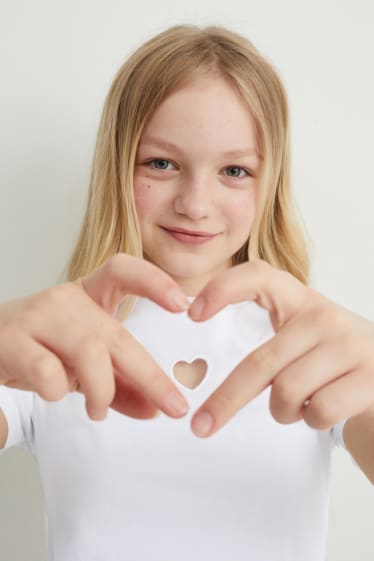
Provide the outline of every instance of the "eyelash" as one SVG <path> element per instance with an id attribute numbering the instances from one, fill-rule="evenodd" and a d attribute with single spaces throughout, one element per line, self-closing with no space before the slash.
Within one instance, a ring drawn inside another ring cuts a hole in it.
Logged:
<path id="1" fill-rule="evenodd" d="M 159 171 L 168 171 L 164 169 L 155 168 L 150 166 L 153 162 L 162 161 L 170 163 L 173 163 L 168 160 L 164 158 L 155 158 L 144 162 L 144 164 L 152 168 L 150 169 L 155 169 Z M 247 169 L 240 166 L 233 165 L 231 165 L 224 168 L 227 169 L 233 168 L 234 169 L 239 169 L 245 172 L 246 173 L 248 177 L 253 177 L 253 174 Z M 236 179 L 243 179 L 244 177 L 227 176 Z"/>

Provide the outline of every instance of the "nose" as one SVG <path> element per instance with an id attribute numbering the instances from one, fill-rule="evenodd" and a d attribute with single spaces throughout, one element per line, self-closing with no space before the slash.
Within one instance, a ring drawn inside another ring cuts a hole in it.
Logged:
<path id="1" fill-rule="evenodd" d="M 198 220 L 207 217 L 211 214 L 214 203 L 214 199 L 213 190 L 207 178 L 192 178 L 185 182 L 178 187 L 178 191 L 174 201 L 174 206 L 176 213 L 185 215 L 186 216 L 193 220 Z"/>

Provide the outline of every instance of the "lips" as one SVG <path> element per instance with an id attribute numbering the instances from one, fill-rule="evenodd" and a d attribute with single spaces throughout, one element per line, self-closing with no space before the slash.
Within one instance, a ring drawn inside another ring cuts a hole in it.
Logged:
<path id="1" fill-rule="evenodd" d="M 215 238 L 216 234 L 209 233 L 200 231 L 192 231 L 179 228 L 170 228 L 162 227 L 163 230 L 170 236 L 179 242 L 192 245 L 197 245 L 206 243 Z"/>
<path id="2" fill-rule="evenodd" d="M 163 229 L 173 232 L 184 234 L 192 236 L 205 237 L 212 237 L 216 235 L 217 234 L 200 231 L 191 231 L 179 228 L 171 228 L 163 227 Z"/>

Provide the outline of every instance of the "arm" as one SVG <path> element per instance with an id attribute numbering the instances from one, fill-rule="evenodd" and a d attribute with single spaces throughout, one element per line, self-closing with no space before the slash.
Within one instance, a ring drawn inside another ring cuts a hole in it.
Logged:
<path id="1" fill-rule="evenodd" d="M 8 424 L 6 418 L 1 409 L 0 410 L 0 448 L 1 450 L 4 446 L 8 436 Z"/>
<path id="2" fill-rule="evenodd" d="M 197 296 L 188 311 L 189 317 L 196 321 L 206 321 L 227 305 L 242 301 L 252 300 L 268 311 L 275 335 L 246 356 L 198 409 L 193 416 L 191 422 L 193 432 L 199 437 L 207 437 L 218 431 L 232 418 L 234 414 L 271 384 L 269 408 L 274 419 L 280 423 L 289 424 L 303 419 L 312 429 L 327 430 L 343 419 L 353 419 L 346 423 L 346 432 L 349 449 L 369 479 L 374 483 L 374 455 L 370 452 L 374 442 L 374 412 L 369 413 L 368 408 L 374 409 L 374 322 L 356 314 L 335 303 L 299 281 L 296 277 L 261 260 L 254 260 L 230 268 L 211 280 Z"/>
<path id="3" fill-rule="evenodd" d="M 189 406 L 183 395 L 154 359 L 114 316 L 119 306 L 129 295 L 149 298 L 170 312 L 179 313 L 187 309 L 190 303 L 179 285 L 162 270 L 145 260 L 122 253 L 111 256 L 101 267 L 86 276 L 15 300 L 0 303 L 0 386 L 37 393 L 42 398 L 48 401 L 61 400 L 69 391 L 78 391 L 85 396 L 87 413 L 92 420 L 104 420 L 110 407 L 125 415 L 141 419 L 151 419 L 159 409 L 172 418 L 186 415 Z M 100 370 L 100 376 L 91 376 L 93 369 Z"/>
<path id="4" fill-rule="evenodd" d="M 347 420 L 344 427 L 343 434 L 344 441 L 347 449 L 350 453 L 370 482 L 374 485 L 374 406 L 358 415 L 354 416 Z"/>

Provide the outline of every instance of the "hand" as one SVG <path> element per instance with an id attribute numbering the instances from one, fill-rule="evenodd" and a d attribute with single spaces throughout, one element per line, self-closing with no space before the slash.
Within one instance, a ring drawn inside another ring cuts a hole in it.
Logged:
<path id="1" fill-rule="evenodd" d="M 63 284 L 24 298 L 0 304 L 0 383 L 13 388 L 35 391 L 45 400 L 52 401 L 61 399 L 70 391 L 77 389 L 85 395 L 87 412 L 92 419 L 104 419 L 109 406 L 129 416 L 137 418 L 153 418 L 159 409 L 174 418 L 186 414 L 176 410 L 170 398 L 179 396 L 182 404 L 188 405 L 177 388 L 143 347 L 113 316 L 118 304 L 129 294 L 147 297 L 173 313 L 186 310 L 189 304 L 179 286 L 165 273 L 155 266 L 141 259 L 118 253 L 109 259 L 104 265 L 91 274 L 76 281 Z"/>
<path id="2" fill-rule="evenodd" d="M 226 271 L 208 283 L 195 299 L 188 312 L 192 319 L 202 321 L 207 320 L 228 304 L 252 299 L 269 312 L 276 335 L 245 358 L 203 404 L 192 418 L 192 430 L 199 436 L 210 436 L 219 430 L 243 407 L 271 384 L 270 411 L 275 420 L 284 424 L 296 422 L 302 419 L 312 428 L 323 430 L 330 428 L 339 421 L 362 412 L 374 405 L 374 323 L 343 308 L 300 282 L 289 273 L 275 269 L 264 261 L 255 261 L 241 264 Z M 212 424 L 206 434 L 198 431 L 196 416 L 203 411 L 212 415 Z M 202 312 L 197 314 L 200 300 L 203 304 Z"/>

